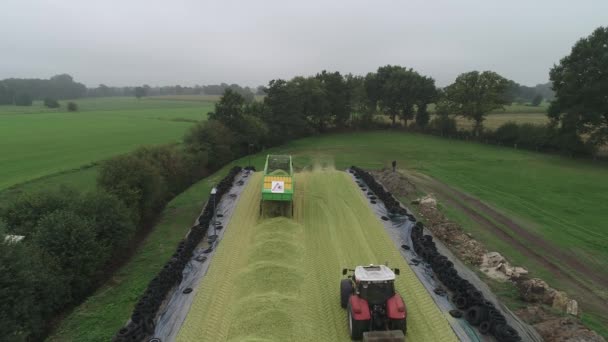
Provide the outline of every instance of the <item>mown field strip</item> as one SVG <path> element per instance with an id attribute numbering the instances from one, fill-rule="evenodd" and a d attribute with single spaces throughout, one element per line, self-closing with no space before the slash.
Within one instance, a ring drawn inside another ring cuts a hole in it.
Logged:
<path id="1" fill-rule="evenodd" d="M 292 341 L 349 341 L 346 314 L 339 304 L 339 282 L 341 278 L 341 268 L 362 264 L 389 262 L 391 266 L 401 268 L 402 272 L 396 283 L 397 289 L 404 297 L 408 306 L 408 341 L 457 341 L 446 319 L 438 309 L 420 282 L 396 249 L 380 223 L 368 206 L 360 192 L 346 173 L 335 171 L 296 174 L 295 219 L 277 218 L 258 221 L 258 210 L 262 175 L 256 174 L 243 193 L 208 273 L 197 290 L 192 307 L 178 336 L 177 341 L 241 341 L 245 340 Z"/>

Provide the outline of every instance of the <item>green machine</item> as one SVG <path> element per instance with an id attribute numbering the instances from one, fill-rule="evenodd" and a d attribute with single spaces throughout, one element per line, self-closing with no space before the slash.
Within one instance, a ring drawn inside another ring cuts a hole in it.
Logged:
<path id="1" fill-rule="evenodd" d="M 279 216 L 293 216 L 293 198 L 295 183 L 293 172 L 292 158 L 288 155 L 267 155 L 264 171 L 261 202 L 260 205 L 260 215 Z"/>

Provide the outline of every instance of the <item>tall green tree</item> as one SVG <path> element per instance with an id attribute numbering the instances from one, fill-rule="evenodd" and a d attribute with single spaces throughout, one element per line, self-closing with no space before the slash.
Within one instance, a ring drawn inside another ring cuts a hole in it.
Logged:
<path id="1" fill-rule="evenodd" d="M 369 102 L 365 93 L 365 76 L 357 76 L 352 74 L 344 75 L 344 80 L 348 89 L 349 96 L 348 96 L 350 112 L 359 115 L 363 115 L 370 112 L 370 107 Z"/>
<path id="2" fill-rule="evenodd" d="M 241 154 L 249 153 L 249 146 L 253 145 L 258 148 L 264 141 L 265 136 L 269 133 L 266 125 L 258 115 L 262 113 L 257 110 L 263 110 L 263 104 L 251 101 L 249 103 L 244 96 L 228 87 L 218 103 L 216 103 L 214 112 L 209 113 L 209 119 L 218 121 L 233 132 L 235 137 L 235 144 L 238 151 L 234 151 Z"/>
<path id="3" fill-rule="evenodd" d="M 554 124 L 561 124 L 561 129 L 572 131 L 579 135 L 587 135 L 589 144 L 595 148 L 608 143 L 608 27 L 599 27 L 588 37 L 580 39 L 573 47 L 570 54 L 562 59 L 559 64 L 553 67 L 550 72 L 550 78 L 553 83 L 553 88 L 556 97 L 551 103 L 548 114 Z"/>
<path id="4" fill-rule="evenodd" d="M 424 76 L 418 76 L 415 90 L 417 94 L 416 97 L 417 102 L 416 103 L 417 110 L 416 115 L 416 124 L 420 127 L 424 128 L 429 124 L 430 116 L 427 108 L 429 104 L 437 101 L 438 97 L 438 93 L 437 89 L 435 85 L 435 80 L 432 78 Z"/>
<path id="5" fill-rule="evenodd" d="M 236 141 L 234 132 L 219 121 L 211 119 L 199 123 L 191 128 L 184 138 L 184 142 L 191 151 L 204 155 L 208 161 L 208 165 L 212 168 L 217 168 L 222 166 L 233 159 L 234 156 L 233 151 Z"/>
<path id="6" fill-rule="evenodd" d="M 415 106 L 423 103 L 428 104 L 428 100 L 422 97 L 429 97 L 425 89 L 421 90 L 420 86 L 426 86 L 423 81 L 423 77 L 411 68 L 409 69 L 399 66 L 388 65 L 379 68 L 375 74 L 370 74 L 366 77 L 365 84 L 366 91 L 368 95 L 370 103 L 377 103 L 381 110 L 388 114 L 391 119 L 393 125 L 395 125 L 397 118 L 403 119 L 406 125 L 408 120 L 413 120 L 415 112 Z"/>
<path id="7" fill-rule="evenodd" d="M 380 109 L 387 113 L 391 119 L 393 127 L 396 123 L 396 120 L 400 115 L 404 107 L 405 107 L 402 100 L 405 92 L 404 87 L 406 84 L 403 79 L 405 75 L 405 68 L 398 66 L 387 65 L 379 68 L 376 74 L 375 81 L 375 86 L 378 88 L 373 90 L 378 97 Z"/>
<path id="8" fill-rule="evenodd" d="M 480 135 L 483 129 L 483 122 L 487 114 L 496 109 L 503 108 L 508 102 L 505 93 L 509 84 L 508 80 L 496 73 L 491 71 L 478 72 L 477 70 L 459 75 L 453 84 L 445 88 L 444 90 L 447 103 L 451 106 L 451 112 L 474 121 L 474 127 L 473 131 L 476 136 Z"/>
<path id="9" fill-rule="evenodd" d="M 319 79 L 312 77 L 296 77 L 290 81 L 297 90 L 297 96 L 299 100 L 297 108 L 301 116 L 305 118 L 311 127 L 318 132 L 322 132 L 325 131 L 331 121 L 330 104 L 326 89 Z"/>
<path id="10" fill-rule="evenodd" d="M 245 103 L 243 96 L 229 88 L 227 88 L 220 99 L 220 101 L 215 104 L 214 112 L 209 113 L 209 119 L 217 120 L 228 127 L 233 128 L 237 126 L 242 119 L 243 113 L 243 107 Z"/>
<path id="11" fill-rule="evenodd" d="M 267 95 L 264 99 L 264 103 L 267 109 L 263 111 L 263 121 L 268 125 L 269 131 L 268 142 L 273 145 L 306 135 L 311 132 L 309 124 L 305 117 L 302 114 L 302 100 L 296 83 L 291 81 L 289 82 L 281 79 L 276 80 L 271 80 L 265 91 Z"/>
<path id="12" fill-rule="evenodd" d="M 344 77 L 338 72 L 328 72 L 324 70 L 321 73 L 316 75 L 316 79 L 320 81 L 324 88 L 328 104 L 328 109 L 334 125 L 340 128 L 345 126 L 350 116 L 351 111 L 350 102 L 350 94 L 349 87 Z"/>

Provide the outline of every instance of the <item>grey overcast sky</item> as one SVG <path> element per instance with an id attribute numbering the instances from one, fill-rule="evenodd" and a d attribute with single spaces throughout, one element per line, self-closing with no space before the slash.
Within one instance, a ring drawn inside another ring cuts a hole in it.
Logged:
<path id="1" fill-rule="evenodd" d="M 439 86 L 450 84 L 459 73 L 474 70 L 493 70 L 519 83 L 529 85 L 546 82 L 550 67 L 569 52 L 576 40 L 591 33 L 596 27 L 608 25 L 608 0 L 464 0 L 336 1 L 304 0 L 299 1 L 157 0 L 2 0 L 0 15 L 0 79 L 9 77 L 46 78 L 59 73 L 68 73 L 87 86 L 148 84 L 152 85 L 234 83 L 253 86 L 263 84 L 271 79 L 313 74 L 323 69 L 364 74 L 386 64 L 396 64 L 413 68 L 436 79 Z"/>

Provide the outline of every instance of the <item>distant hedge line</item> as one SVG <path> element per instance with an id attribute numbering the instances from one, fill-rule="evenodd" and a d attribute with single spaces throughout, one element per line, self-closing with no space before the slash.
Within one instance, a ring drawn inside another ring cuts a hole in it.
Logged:
<path id="1" fill-rule="evenodd" d="M 484 143 L 531 150 L 541 152 L 562 154 L 573 157 L 585 157 L 594 156 L 595 147 L 585 142 L 577 134 L 559 129 L 550 125 L 543 125 L 528 123 L 519 124 L 514 122 L 507 122 L 500 126 L 495 130 L 484 130 L 479 136 L 475 136 L 472 131 L 464 130 L 458 130 L 455 118 L 444 116 L 438 116 L 432 120 L 427 127 L 423 128 L 413 124 L 408 127 L 407 130 L 446 137 L 475 141 Z M 388 124 L 383 124 L 384 127 L 389 128 Z"/>

